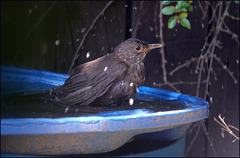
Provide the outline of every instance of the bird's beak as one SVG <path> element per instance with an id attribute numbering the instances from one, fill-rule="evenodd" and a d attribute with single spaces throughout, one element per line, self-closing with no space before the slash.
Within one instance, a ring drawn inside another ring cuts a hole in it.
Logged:
<path id="1" fill-rule="evenodd" d="M 150 50 L 162 47 L 164 45 L 160 44 L 149 44 L 149 47 L 148 47 L 144 49 L 143 50 L 142 52 L 150 51 Z"/>

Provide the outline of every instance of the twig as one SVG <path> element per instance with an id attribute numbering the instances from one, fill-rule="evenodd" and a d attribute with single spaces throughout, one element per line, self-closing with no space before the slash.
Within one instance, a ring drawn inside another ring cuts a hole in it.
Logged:
<path id="1" fill-rule="evenodd" d="M 141 12 L 143 4 L 144 1 L 140 1 L 139 8 L 138 6 L 139 9 L 138 14 L 139 14 L 137 18 L 136 24 L 132 34 L 132 37 L 135 38 L 137 33 L 138 28 L 140 23 L 141 14 L 142 10 Z"/>
<path id="2" fill-rule="evenodd" d="M 83 44 L 85 40 L 85 39 L 89 33 L 91 29 L 92 29 L 96 22 L 99 18 L 105 11 L 113 2 L 114 1 L 109 1 L 106 5 L 96 17 L 93 21 L 89 28 L 88 29 L 85 33 L 75 53 L 70 67 L 68 73 L 69 74 L 70 74 L 72 70 L 75 63 L 76 58 L 77 60 L 78 53 Z"/>
<path id="3" fill-rule="evenodd" d="M 201 128 L 199 127 L 201 127 L 198 122 L 197 127 L 198 127 L 196 132 L 193 138 L 189 144 L 189 145 L 186 151 L 185 152 L 185 158 L 186 156 L 189 152 L 192 147 L 192 146 L 196 139 L 198 135 Z"/>
<path id="4" fill-rule="evenodd" d="M 228 69 L 226 65 L 223 64 L 220 58 L 215 55 L 217 54 L 214 54 L 214 59 L 221 65 L 223 69 L 227 71 L 227 72 L 231 77 L 236 85 L 237 83 L 237 79 L 234 77 L 233 72 L 232 72 Z"/>
<path id="5" fill-rule="evenodd" d="M 169 75 L 172 75 L 177 71 L 185 67 L 187 67 L 192 63 L 199 59 L 199 57 L 194 58 L 193 56 L 192 58 L 186 61 L 185 62 L 184 64 L 180 65 L 170 72 Z"/>
<path id="6" fill-rule="evenodd" d="M 228 127 L 230 127 L 238 131 L 239 131 L 239 129 L 233 126 L 229 125 L 229 126 L 225 123 L 224 118 L 225 120 L 224 116 L 222 119 L 221 114 L 218 115 L 218 116 L 221 121 L 220 123 L 214 116 L 214 121 L 215 121 L 224 128 L 222 129 L 226 131 L 235 138 L 232 142 L 236 142 L 234 141 L 239 140 L 239 137 L 233 133 L 231 129 Z"/>

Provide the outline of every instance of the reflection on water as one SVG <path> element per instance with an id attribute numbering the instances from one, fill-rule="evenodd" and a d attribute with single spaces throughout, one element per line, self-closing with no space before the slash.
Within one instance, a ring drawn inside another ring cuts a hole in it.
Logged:
<path id="1" fill-rule="evenodd" d="M 146 109 L 153 112 L 164 111 L 177 110 L 186 108 L 186 105 L 182 102 L 178 100 L 164 100 L 156 99 L 152 101 L 146 99 L 142 100 L 135 99 L 134 103 L 131 107 L 128 100 L 121 105 L 103 106 L 99 107 L 87 106 L 63 107 L 58 105 L 51 101 L 41 98 L 25 96 L 17 94 L 11 95 L 7 95 L 1 96 L 1 118 L 50 118 L 69 117 L 73 117 L 90 115 L 97 114 L 101 112 L 112 111 L 120 111 L 127 110 L 142 109 Z"/>

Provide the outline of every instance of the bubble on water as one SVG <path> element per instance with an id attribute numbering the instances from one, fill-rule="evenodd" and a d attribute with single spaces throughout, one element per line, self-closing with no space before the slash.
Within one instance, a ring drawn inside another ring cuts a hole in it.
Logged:
<path id="1" fill-rule="evenodd" d="M 69 107 L 66 107 L 65 109 L 65 113 L 67 113 L 69 109 Z"/>
<path id="2" fill-rule="evenodd" d="M 133 28 L 131 28 L 130 27 L 129 32 L 132 32 L 133 30 Z"/>
<path id="3" fill-rule="evenodd" d="M 89 58 L 90 56 L 90 51 L 86 53 L 86 58 Z"/>
<path id="4" fill-rule="evenodd" d="M 153 27 L 151 25 L 149 28 L 151 32 L 153 31 Z"/>
<path id="5" fill-rule="evenodd" d="M 28 12 L 30 15 L 32 13 L 32 9 L 29 9 Z"/>
<path id="6" fill-rule="evenodd" d="M 107 71 L 108 67 L 106 67 L 105 66 L 104 71 Z"/>
<path id="7" fill-rule="evenodd" d="M 129 105 L 131 105 L 132 106 L 134 102 L 134 100 L 135 99 L 131 98 L 129 100 Z"/>
<path id="8" fill-rule="evenodd" d="M 85 32 L 85 28 L 82 28 L 81 31 L 82 33 Z"/>
<path id="9" fill-rule="evenodd" d="M 56 39 L 55 44 L 57 47 L 60 43 L 60 41 L 58 40 L 57 41 Z"/>
<path id="10" fill-rule="evenodd" d="M 131 88 L 133 86 L 133 82 L 131 82 L 130 84 Z"/>

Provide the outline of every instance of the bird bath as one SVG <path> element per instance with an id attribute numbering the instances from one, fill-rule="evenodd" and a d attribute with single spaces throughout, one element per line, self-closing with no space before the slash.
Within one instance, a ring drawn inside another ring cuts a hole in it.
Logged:
<path id="1" fill-rule="evenodd" d="M 160 99 L 163 101 L 167 100 L 174 103 L 177 100 L 178 107 L 174 106 L 175 110 L 171 109 L 171 104 L 169 110 L 157 111 L 146 109 L 142 109 L 137 105 L 133 105 L 135 109 L 114 111 L 107 111 L 79 116 L 76 107 L 71 114 L 71 109 L 65 109 L 64 114 L 55 115 L 47 113 L 45 108 L 40 116 L 41 112 L 35 112 L 34 108 L 28 109 L 23 112 L 17 110 L 8 112 L 4 110 L 9 108 L 3 108 L 1 112 L 1 154 L 46 155 L 60 155 L 93 154 L 110 152 L 119 148 L 128 142 L 133 138 L 141 140 L 154 138 L 154 140 L 163 141 L 172 141 L 180 139 L 184 136 L 191 123 L 197 121 L 204 119 L 208 117 L 208 102 L 202 99 L 196 97 L 159 89 L 144 87 L 140 87 L 136 98 L 139 100 L 146 100 L 150 103 Z M 61 85 L 69 75 L 53 73 L 44 71 L 22 69 L 11 67 L 1 66 L 1 98 L 7 94 L 30 91 L 43 90 Z M 54 107 L 49 107 L 49 111 L 59 111 Z M 45 103 L 40 103 L 36 108 L 40 106 Z"/>

